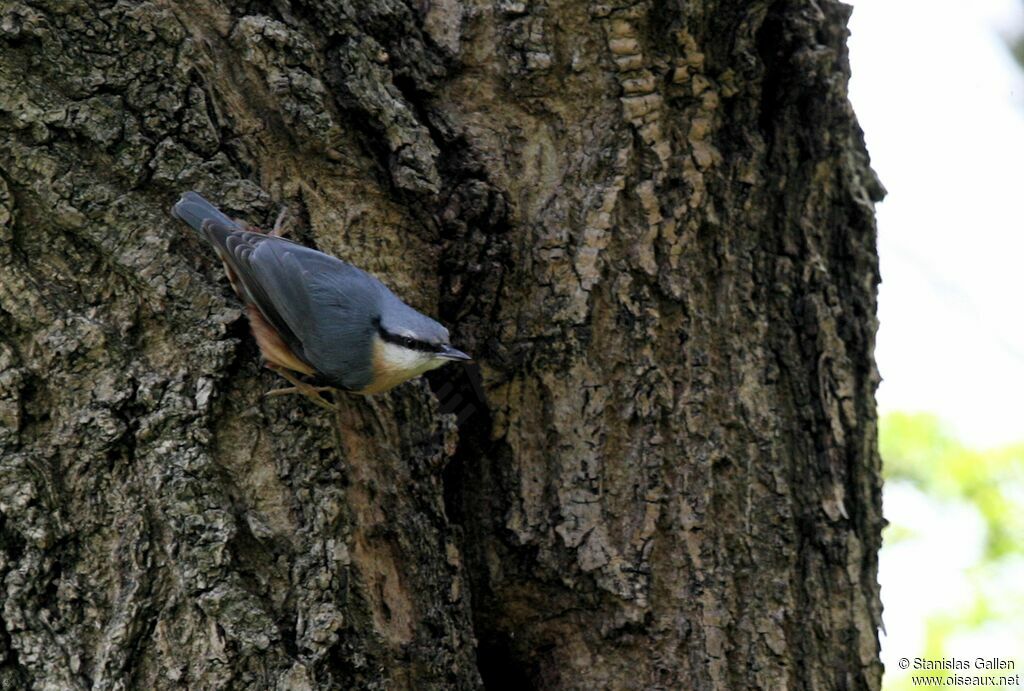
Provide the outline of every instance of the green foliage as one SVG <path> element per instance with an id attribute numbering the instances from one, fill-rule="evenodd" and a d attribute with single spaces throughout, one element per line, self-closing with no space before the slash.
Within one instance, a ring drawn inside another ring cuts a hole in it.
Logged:
<path id="1" fill-rule="evenodd" d="M 970 507 L 982 520 L 985 530 L 980 558 L 968 569 L 967 576 L 973 590 L 969 605 L 957 610 L 943 609 L 943 602 L 937 602 L 933 610 L 921 614 L 925 621 L 924 649 L 914 653 L 931 660 L 952 657 L 951 642 L 960 637 L 995 630 L 1001 641 L 1006 636 L 1019 638 L 1018 645 L 1024 642 L 1024 586 L 1024 443 L 984 450 L 970 448 L 951 435 L 936 417 L 928 414 L 893 413 L 883 417 L 880 426 L 880 446 L 887 483 L 907 482 L 938 507 Z M 886 529 L 883 550 L 918 539 L 914 531 L 906 526 L 892 524 Z M 911 688 L 910 674 L 889 668 L 884 683 L 885 691 L 900 691 Z M 949 672 L 935 671 L 928 676 L 949 676 Z M 919 579 L 928 579 L 931 574 L 922 572 Z"/>
<path id="2" fill-rule="evenodd" d="M 967 448 L 945 431 L 937 418 L 927 414 L 892 413 L 884 417 L 880 429 L 880 444 L 886 480 L 906 480 L 928 496 L 940 501 L 964 501 L 975 507 L 983 518 L 987 529 L 985 559 L 994 560 L 1014 554 L 1024 554 L 1024 443 L 997 449 L 981 450 Z"/>

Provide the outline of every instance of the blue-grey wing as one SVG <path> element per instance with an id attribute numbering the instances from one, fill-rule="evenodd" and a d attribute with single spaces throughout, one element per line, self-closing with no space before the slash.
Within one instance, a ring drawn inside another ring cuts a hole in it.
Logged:
<path id="1" fill-rule="evenodd" d="M 234 289 L 247 304 L 254 305 L 296 356 L 312 365 L 305 356 L 301 342 L 277 306 L 283 301 L 272 299 L 266 288 L 266 283 L 261 279 L 259 269 L 253 265 L 252 259 L 260 245 L 268 240 L 267 236 L 245 230 L 229 219 L 222 220 L 208 216 L 194 224 L 188 219 L 191 225 L 198 226 L 198 231 L 215 249 L 228 270 L 228 276 Z M 183 204 L 179 203 L 176 213 Z"/>
<path id="2" fill-rule="evenodd" d="M 300 343 L 303 357 L 332 384 L 358 390 L 368 385 L 372 378 L 372 339 L 379 323 L 381 294 L 387 290 L 377 279 L 338 259 L 303 246 L 269 237 L 260 242 L 247 260 L 253 274 L 277 312 Z"/>
<path id="3" fill-rule="evenodd" d="M 338 259 L 282 238 L 246 231 L 232 221 L 229 226 L 216 219 L 206 219 L 201 225 L 200 233 L 216 247 L 221 259 L 230 267 L 233 284 L 247 302 L 253 304 L 273 327 L 295 355 L 311 366 L 331 385 L 356 390 L 364 388 L 372 379 L 372 337 L 379 321 L 380 293 L 388 290 L 375 278 Z"/>

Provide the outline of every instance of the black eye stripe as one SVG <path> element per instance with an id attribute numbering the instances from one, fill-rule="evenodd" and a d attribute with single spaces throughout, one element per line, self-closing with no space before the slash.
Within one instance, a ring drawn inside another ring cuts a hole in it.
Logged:
<path id="1" fill-rule="evenodd" d="M 408 336 L 404 336 L 390 333 L 382 327 L 378 327 L 378 331 L 382 340 L 413 350 L 431 353 L 439 352 L 441 346 L 428 343 Z"/>

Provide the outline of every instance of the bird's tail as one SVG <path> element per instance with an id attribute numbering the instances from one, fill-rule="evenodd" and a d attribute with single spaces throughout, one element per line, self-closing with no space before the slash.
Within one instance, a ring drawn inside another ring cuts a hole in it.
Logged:
<path id="1" fill-rule="evenodd" d="M 238 224 L 220 211 L 194 190 L 183 194 L 181 198 L 172 209 L 172 214 L 187 223 L 198 232 L 203 233 L 203 222 L 211 221 L 228 229 L 241 228 Z"/>

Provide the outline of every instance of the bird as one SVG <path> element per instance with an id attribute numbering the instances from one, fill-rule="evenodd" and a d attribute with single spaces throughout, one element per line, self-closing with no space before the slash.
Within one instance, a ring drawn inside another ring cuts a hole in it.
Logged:
<path id="1" fill-rule="evenodd" d="M 223 264 L 232 287 L 245 306 L 251 330 L 267 366 L 289 381 L 293 386 L 270 391 L 268 395 L 301 393 L 323 408 L 337 409 L 320 394 L 326 391 L 339 390 L 367 395 L 381 393 L 446 363 L 473 359 L 451 345 L 449 329 L 406 304 L 376 277 L 336 257 L 280 236 L 281 215 L 271 234 L 253 231 L 233 220 L 195 191 L 184 193 L 172 209 L 172 215 L 188 224 L 210 244 Z"/>

